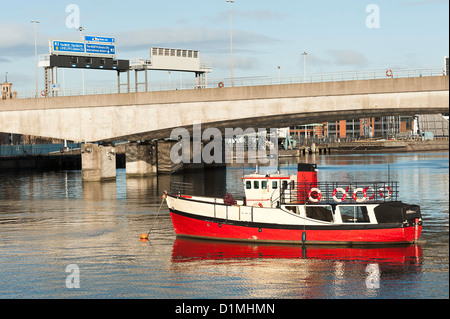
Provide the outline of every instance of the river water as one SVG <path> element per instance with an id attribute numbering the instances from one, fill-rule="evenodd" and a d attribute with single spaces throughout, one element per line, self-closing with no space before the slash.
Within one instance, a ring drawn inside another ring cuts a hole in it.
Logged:
<path id="1" fill-rule="evenodd" d="M 358 247 L 262 245 L 176 239 L 165 202 L 161 207 L 163 190 L 169 189 L 170 180 L 194 183 L 196 193 L 222 196 L 228 191 L 236 196 L 243 195 L 242 175 L 254 171 L 252 167 L 232 167 L 141 179 L 126 178 L 124 170 L 118 170 L 116 182 L 105 183 L 82 183 L 80 171 L 37 172 L 33 171 L 8 172 L 0 171 L 0 298 L 72 298 L 231 299 L 263 298 L 300 299 L 373 298 L 388 299 L 449 299 L 449 153 L 414 153 L 306 156 L 301 158 L 302 162 L 318 163 L 319 169 L 319 181 L 384 180 L 390 179 L 399 181 L 400 200 L 421 206 L 424 222 L 421 244 L 415 246 L 385 247 Z M 297 158 L 280 159 L 281 172 L 295 173 Z M 140 234 L 150 231 L 149 242 L 140 241 Z"/>

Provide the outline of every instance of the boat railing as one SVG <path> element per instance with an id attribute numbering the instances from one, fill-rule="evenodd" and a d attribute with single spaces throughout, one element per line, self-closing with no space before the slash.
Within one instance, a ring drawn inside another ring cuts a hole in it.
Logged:
<path id="1" fill-rule="evenodd" d="M 328 182 L 306 183 L 289 183 L 287 187 L 281 190 L 280 199 L 280 204 L 287 204 L 324 203 L 333 204 L 343 203 L 348 204 L 353 203 L 374 203 L 388 201 L 396 201 L 398 198 L 398 182 L 392 181 L 387 182 Z"/>

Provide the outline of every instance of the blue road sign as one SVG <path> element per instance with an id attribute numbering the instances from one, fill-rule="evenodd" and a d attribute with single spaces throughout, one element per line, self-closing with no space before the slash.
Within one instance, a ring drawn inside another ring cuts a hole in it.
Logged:
<path id="1" fill-rule="evenodd" d="M 50 48 L 51 50 L 50 54 L 61 55 L 72 55 L 95 56 L 99 56 L 114 57 L 116 54 L 116 48 L 114 44 L 107 44 L 78 42 L 66 41 L 52 40 Z"/>
<path id="2" fill-rule="evenodd" d="M 115 55 L 115 46 L 113 45 L 106 45 L 98 44 L 86 43 L 86 53 L 89 54 L 94 54 L 111 55 Z"/>
<path id="3" fill-rule="evenodd" d="M 115 38 L 111 37 L 107 37 L 91 36 L 85 36 L 85 41 L 90 42 L 108 43 L 115 43 Z"/>
<path id="4" fill-rule="evenodd" d="M 85 44 L 82 42 L 77 42 L 57 41 L 53 41 L 53 47 L 52 45 L 53 53 L 63 52 L 84 53 L 85 51 Z"/>

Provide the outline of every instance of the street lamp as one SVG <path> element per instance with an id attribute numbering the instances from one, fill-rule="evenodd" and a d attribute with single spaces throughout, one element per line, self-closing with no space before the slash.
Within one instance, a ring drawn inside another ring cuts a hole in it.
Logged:
<path id="1" fill-rule="evenodd" d="M 278 72 L 279 85 L 280 83 L 281 85 L 281 80 L 280 71 L 281 67 L 279 66 L 277 66 Z"/>
<path id="2" fill-rule="evenodd" d="M 32 20 L 29 22 L 34 23 L 34 29 L 35 47 L 35 87 L 35 98 L 38 98 L 38 70 L 37 51 L 37 34 L 36 27 L 38 23 L 40 23 L 41 22 L 36 20 Z"/>
<path id="3" fill-rule="evenodd" d="M 84 69 L 82 69 L 82 94 L 85 95 L 84 73 Z M 77 30 L 80 31 L 80 40 L 84 42 L 83 35 L 83 31 L 85 30 L 84 28 L 80 26 Z"/>
<path id="4" fill-rule="evenodd" d="M 304 57 L 304 82 L 306 82 L 306 55 L 308 54 L 307 52 L 303 52 L 302 54 Z"/>
<path id="5" fill-rule="evenodd" d="M 232 6 L 231 6 L 234 1 L 235 0 L 226 0 L 226 2 L 230 3 L 230 44 L 231 62 L 231 83 L 232 87 L 234 87 L 233 72 L 233 54 L 232 37 L 232 9 L 231 11 Z"/>

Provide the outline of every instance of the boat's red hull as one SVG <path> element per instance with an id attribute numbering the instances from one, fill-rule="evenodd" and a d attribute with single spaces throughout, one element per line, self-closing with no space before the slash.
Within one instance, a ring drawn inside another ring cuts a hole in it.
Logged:
<path id="1" fill-rule="evenodd" d="M 352 226 L 315 228 L 307 227 L 304 229 L 300 226 L 296 227 L 279 225 L 253 225 L 250 223 L 240 225 L 228 223 L 222 220 L 205 220 L 197 216 L 178 212 L 171 210 L 171 216 L 175 232 L 178 236 L 183 236 L 224 240 L 247 241 L 276 242 L 297 243 L 332 243 L 343 244 L 354 243 L 367 244 L 396 243 L 411 243 L 420 236 L 422 226 L 394 227 L 391 225 L 376 225 L 376 227 L 356 227 Z"/>

